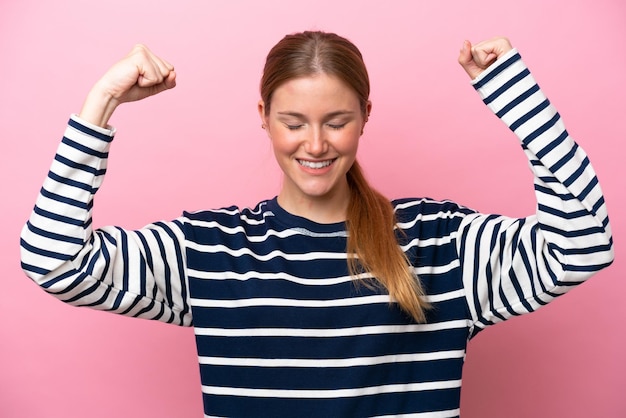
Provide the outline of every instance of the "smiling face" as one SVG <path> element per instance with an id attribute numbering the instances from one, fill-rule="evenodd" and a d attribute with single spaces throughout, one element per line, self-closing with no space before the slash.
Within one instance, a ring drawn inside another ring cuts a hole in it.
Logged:
<path id="1" fill-rule="evenodd" d="M 346 174 L 355 160 L 359 141 L 365 121 L 362 108 L 355 92 L 338 78 L 322 73 L 310 76 L 292 79 L 282 84 L 273 92 L 268 113 L 264 102 L 259 102 L 259 112 L 273 146 L 276 159 L 284 174 L 284 182 L 278 198 L 281 206 L 292 213 L 312 219 L 321 214 L 327 219 L 343 220 L 349 199 L 349 191 Z M 369 113 L 369 103 L 365 112 Z"/>

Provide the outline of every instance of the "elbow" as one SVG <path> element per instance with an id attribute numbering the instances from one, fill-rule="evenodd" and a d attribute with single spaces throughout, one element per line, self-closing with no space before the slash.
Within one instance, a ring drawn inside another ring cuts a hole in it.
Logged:
<path id="1" fill-rule="evenodd" d="M 610 224 L 607 217 L 604 222 L 603 235 L 604 241 L 606 248 L 605 254 L 603 254 L 604 262 L 604 267 L 608 267 L 614 262 L 615 258 L 615 254 L 613 237 Z"/>
<path id="2" fill-rule="evenodd" d="M 610 266 L 614 262 L 615 256 L 614 244 L 613 239 L 609 225 L 607 225 L 604 230 L 604 234 L 602 235 L 602 239 L 595 247 L 595 252 L 593 253 L 594 263 L 593 263 L 596 272 L 604 269 Z"/>
<path id="3" fill-rule="evenodd" d="M 615 253 L 613 240 L 611 235 L 609 238 L 609 253 L 607 257 L 608 258 L 606 266 L 607 267 L 613 263 L 615 259 Z"/>
<path id="4" fill-rule="evenodd" d="M 20 262 L 22 270 L 27 276 L 41 287 L 46 288 L 49 286 L 48 279 L 53 271 L 59 270 L 63 264 L 71 257 L 55 251 L 58 246 L 41 246 L 41 239 L 36 233 L 31 230 L 29 222 L 22 229 L 20 237 Z"/>
<path id="5" fill-rule="evenodd" d="M 22 270 L 25 274 L 29 278 L 40 286 L 44 287 L 45 277 L 51 272 L 42 258 L 34 251 L 32 246 L 22 237 L 20 240 L 20 263 Z"/>
<path id="6" fill-rule="evenodd" d="M 583 246 L 580 250 L 586 251 L 582 248 L 586 248 L 590 255 L 591 259 L 586 258 L 585 261 L 588 261 L 591 266 L 593 266 L 593 271 L 597 272 L 608 267 L 614 262 L 615 256 L 614 244 L 611 226 L 607 217 L 605 217 L 603 221 L 596 227 L 589 230 L 590 234 L 587 235 L 581 243 Z"/>

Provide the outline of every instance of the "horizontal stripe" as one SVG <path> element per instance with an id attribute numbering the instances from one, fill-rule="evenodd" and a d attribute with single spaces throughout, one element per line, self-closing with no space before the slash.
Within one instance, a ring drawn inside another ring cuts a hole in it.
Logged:
<path id="1" fill-rule="evenodd" d="M 440 237 L 425 239 L 421 239 L 417 238 L 413 239 L 409 242 L 407 244 L 401 245 L 402 250 L 405 251 L 412 247 L 419 247 L 423 248 L 425 247 L 434 246 L 438 247 L 447 244 L 451 243 L 454 238 L 452 235 L 448 235 Z"/>
<path id="2" fill-rule="evenodd" d="M 106 142 L 111 142 L 113 139 L 113 137 L 90 128 L 72 119 L 68 120 L 68 125 L 79 132 L 85 134 L 90 137 L 96 138 Z"/>
<path id="3" fill-rule="evenodd" d="M 435 303 L 445 301 L 452 300 L 465 297 L 465 291 L 466 290 L 462 289 L 457 290 L 440 294 L 429 294 L 425 296 L 426 300 L 431 303 Z"/>
<path id="4" fill-rule="evenodd" d="M 96 190 L 92 186 L 92 185 L 81 182 L 61 176 L 50 170 L 47 176 L 52 180 L 62 184 L 68 185 L 94 194 Z"/>
<path id="5" fill-rule="evenodd" d="M 416 273 L 418 277 L 425 274 L 443 274 L 451 271 L 456 268 L 460 265 L 458 260 L 453 260 L 446 265 L 438 266 L 423 266 L 417 267 L 412 270 Z"/>
<path id="6" fill-rule="evenodd" d="M 38 215 L 46 218 L 64 223 L 70 225 L 78 226 L 82 226 L 84 222 L 82 219 L 78 219 L 67 216 L 46 210 L 37 206 L 34 207 L 33 212 Z"/>
<path id="7" fill-rule="evenodd" d="M 326 286 L 351 282 L 356 279 L 350 276 L 345 276 L 326 278 L 304 278 L 281 272 L 272 273 L 268 273 L 253 271 L 248 271 L 244 273 L 240 273 L 229 271 L 205 271 L 189 269 L 189 276 L 195 279 L 206 280 L 230 280 L 245 281 L 253 279 L 264 280 L 284 280 L 295 283 L 310 286 Z M 365 278 L 369 274 L 363 274 L 355 278 Z"/>
<path id="8" fill-rule="evenodd" d="M 278 306 L 323 308 L 324 307 L 351 306 L 378 303 L 390 303 L 389 295 L 377 295 L 379 296 L 355 297 L 355 298 L 328 300 L 303 300 L 289 299 L 267 298 L 257 298 L 230 300 L 218 300 L 198 299 L 192 298 L 191 301 L 194 306 L 203 307 L 238 308 L 242 307 L 263 306 Z"/>
<path id="9" fill-rule="evenodd" d="M 88 209 L 88 204 L 75 199 L 68 198 L 48 191 L 42 188 L 41 193 L 42 196 L 60 203 L 66 204 L 72 206 L 83 209 Z"/>
<path id="10" fill-rule="evenodd" d="M 224 245 L 202 245 L 191 243 L 188 244 L 188 249 L 198 251 L 204 253 L 218 253 L 222 252 L 234 257 L 251 256 L 260 261 L 268 261 L 277 258 L 282 258 L 289 261 L 305 261 L 315 259 L 347 259 L 347 255 L 344 253 L 320 252 L 314 252 L 301 254 L 297 253 L 291 254 L 278 250 L 274 250 L 266 254 L 257 254 L 248 248 L 232 249 Z"/>
<path id="11" fill-rule="evenodd" d="M 28 229 L 37 235 L 48 239 L 60 242 L 65 242 L 73 244 L 80 245 L 84 243 L 82 237 L 78 237 L 68 236 L 39 228 L 35 226 L 29 221 L 26 224 Z"/>
<path id="12" fill-rule="evenodd" d="M 327 398 L 359 397 L 384 393 L 404 393 L 460 387 L 462 381 L 458 380 L 452 381 L 415 383 L 411 384 L 389 385 L 348 389 L 324 390 L 286 390 L 264 389 L 240 388 L 233 388 L 209 386 L 203 385 L 202 388 L 203 393 L 210 394 L 241 397 L 304 398 L 316 398 L 320 399 Z"/>
<path id="13" fill-rule="evenodd" d="M 20 239 L 20 246 L 24 249 L 28 251 L 42 256 L 59 260 L 66 260 L 72 257 L 70 255 L 49 250 L 36 247 L 28 243 L 22 239 Z"/>
<path id="14" fill-rule="evenodd" d="M 84 153 L 95 157 L 100 159 L 104 159 L 108 158 L 108 152 L 104 152 L 98 151 L 83 145 L 78 142 L 72 140 L 67 137 L 63 137 L 62 142 L 63 144 L 67 145 L 72 148 Z"/>
<path id="15" fill-rule="evenodd" d="M 361 357 L 330 359 L 277 359 L 255 358 L 240 358 L 230 357 L 226 358 L 214 357 L 199 357 L 200 364 L 217 365 L 231 365 L 236 367 L 299 368 L 344 368 L 356 366 L 366 366 L 393 363 L 422 362 L 453 358 L 463 358 L 466 353 L 462 350 L 426 353 L 399 354 L 373 357 Z"/>
<path id="16" fill-rule="evenodd" d="M 434 221 L 439 222 L 443 219 L 447 219 L 462 218 L 463 216 L 462 214 L 449 211 L 445 211 L 429 214 L 421 214 L 410 221 L 401 222 L 397 222 L 398 227 L 402 229 L 408 229 L 413 227 L 419 222 L 425 222 Z"/>
<path id="17" fill-rule="evenodd" d="M 226 234 L 232 235 L 239 234 L 246 234 L 246 241 L 260 243 L 265 242 L 269 237 L 286 238 L 304 235 L 314 237 L 346 237 L 347 233 L 343 231 L 332 233 L 319 233 L 302 229 L 269 230 L 264 232 L 262 235 L 250 235 L 246 229 L 242 226 L 229 227 L 221 224 L 216 221 L 204 221 L 194 220 L 189 223 L 195 227 L 202 228 L 215 228 Z M 246 223 L 255 223 L 259 225 L 264 223 L 264 221 L 260 222 L 247 218 Z"/>
<path id="18" fill-rule="evenodd" d="M 403 333 L 411 333 L 437 331 L 448 329 L 459 329 L 467 327 L 468 323 L 466 320 L 458 320 L 432 324 L 420 324 L 373 326 L 346 328 L 316 329 L 280 328 L 247 328 L 237 329 L 199 328 L 195 329 L 195 335 L 208 335 L 230 337 L 241 337 L 245 336 L 262 337 L 288 336 L 293 337 L 328 338 L 367 335 Z"/>
<path id="19" fill-rule="evenodd" d="M 76 170 L 80 170 L 94 175 L 95 176 L 99 176 L 105 173 L 106 171 L 105 169 L 95 168 L 88 165 L 75 162 L 61 155 L 57 154 L 55 157 L 55 160 L 68 167 Z"/>

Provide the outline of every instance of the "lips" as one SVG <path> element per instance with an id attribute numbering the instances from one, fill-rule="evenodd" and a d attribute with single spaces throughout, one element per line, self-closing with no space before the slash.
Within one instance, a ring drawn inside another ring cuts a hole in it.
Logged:
<path id="1" fill-rule="evenodd" d="M 321 169 L 329 166 L 335 161 L 334 159 L 330 160 L 316 161 L 303 160 L 297 159 L 298 163 L 304 167 L 314 169 Z"/>

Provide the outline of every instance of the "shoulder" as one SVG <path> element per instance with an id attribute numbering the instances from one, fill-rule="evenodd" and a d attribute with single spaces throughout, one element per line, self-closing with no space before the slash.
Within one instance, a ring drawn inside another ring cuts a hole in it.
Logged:
<path id="1" fill-rule="evenodd" d="M 244 224 L 257 225 L 264 222 L 265 218 L 274 215 L 268 207 L 268 200 L 259 202 L 255 207 L 247 207 L 241 208 L 237 206 L 229 206 L 220 208 L 195 211 L 185 211 L 183 214 L 183 219 L 192 224 L 212 223 L 224 226 L 234 226 Z"/>
<path id="2" fill-rule="evenodd" d="M 431 218 L 448 218 L 451 216 L 464 216 L 475 211 L 450 200 L 437 200 L 425 197 L 420 198 L 409 198 L 395 199 L 391 201 L 398 218 L 406 216 L 412 217 L 417 216 L 428 216 Z"/>
<path id="3" fill-rule="evenodd" d="M 433 236 L 450 234 L 457 230 L 462 221 L 468 214 L 475 213 L 475 211 L 466 207 L 449 200 L 436 200 L 428 198 L 405 198 L 392 201 L 396 216 L 396 221 L 399 228 L 407 232 L 411 235 L 416 234 L 420 236 L 424 235 Z"/>

